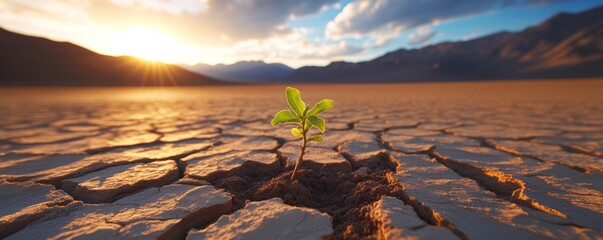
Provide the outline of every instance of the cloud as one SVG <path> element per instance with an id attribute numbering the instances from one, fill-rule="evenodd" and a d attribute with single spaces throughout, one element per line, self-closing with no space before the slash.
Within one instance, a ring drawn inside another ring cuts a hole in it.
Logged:
<path id="1" fill-rule="evenodd" d="M 31 25 L 60 22 L 64 25 L 82 25 L 121 29 L 144 26 L 176 37 L 185 42 L 213 45 L 220 44 L 230 44 L 249 39 L 262 39 L 291 32 L 291 28 L 286 25 L 287 21 L 292 18 L 305 16 L 319 12 L 325 6 L 335 6 L 338 0 L 311 0 L 307 1 L 289 0 L 195 0 L 114 0 L 106 1 L 100 0 L 80 1 L 68 0 L 62 1 L 50 0 L 41 4 L 36 4 L 29 1 L 9 0 L 1 4 L 3 11 L 29 19 Z M 77 15 L 79 18 L 65 19 L 61 15 L 61 11 L 69 10 L 72 15 Z"/>
<path id="2" fill-rule="evenodd" d="M 126 5 L 107 4 L 106 2 L 97 2 L 90 12 L 96 22 L 103 24 L 118 26 L 129 24 L 149 25 L 160 29 L 173 35 L 179 34 L 188 40 L 208 44 L 229 44 L 248 39 L 261 39 L 288 33 L 292 30 L 286 25 L 287 19 L 304 16 L 318 12 L 322 7 L 335 4 L 337 0 L 315 0 L 307 1 L 287 0 L 273 1 L 251 0 L 205 0 L 197 12 L 182 11 L 176 14 L 163 8 L 156 8 L 148 7 L 147 1 L 133 1 Z M 123 23 L 122 19 L 128 19 L 127 23 Z"/>
<path id="3" fill-rule="evenodd" d="M 262 40 L 252 40 L 241 42 L 226 50 L 224 57 L 233 61 L 241 56 L 246 56 L 247 60 L 251 60 L 262 59 L 268 62 L 288 62 L 294 67 L 298 67 L 304 65 L 325 65 L 332 61 L 336 61 L 344 59 L 345 57 L 357 55 L 364 52 L 366 48 L 349 44 L 344 41 L 339 41 L 309 40 L 308 34 L 310 30 L 302 28 L 295 28 L 292 32 L 284 36 L 274 37 Z"/>
<path id="4" fill-rule="evenodd" d="M 204 1 L 194 0 L 108 0 L 116 5 L 127 6 L 131 6 L 135 4 L 139 4 L 145 7 L 152 9 L 161 11 L 165 11 L 176 14 L 180 14 L 184 12 L 195 13 L 206 10 L 208 6 Z"/>
<path id="5" fill-rule="evenodd" d="M 430 26 L 426 25 L 425 26 L 419 27 L 415 30 L 415 32 L 410 34 L 408 38 L 409 44 L 412 45 L 424 45 L 424 44 L 429 42 L 432 38 L 436 36 L 436 34 L 432 29 Z"/>
<path id="6" fill-rule="evenodd" d="M 347 37 L 356 38 L 367 35 L 380 42 L 390 40 L 395 33 L 399 34 L 409 29 L 420 26 L 478 14 L 485 12 L 508 7 L 543 5 L 555 2 L 568 1 L 566 0 L 467 0 L 463 1 L 453 0 L 424 0 L 420 1 L 404 0 L 359 0 L 347 4 L 341 12 L 333 20 L 328 23 L 325 32 L 326 36 L 332 39 L 339 39 Z"/>
<path id="7" fill-rule="evenodd" d="M 475 38 L 481 34 L 480 31 L 472 31 L 474 32 L 470 32 L 470 33 L 460 37 L 459 40 L 464 41 L 465 41 Z"/>
<path id="8" fill-rule="evenodd" d="M 264 60 L 270 62 L 281 62 L 294 66 L 300 66 L 306 64 L 323 64 L 362 52 L 365 48 L 349 44 L 343 41 L 328 40 L 310 35 L 311 30 L 287 25 L 289 20 L 306 16 L 338 6 L 339 0 L 311 0 L 307 1 L 291 0 L 87 0 L 46 0 L 41 4 L 35 1 L 11 0 L 0 1 L 0 23 L 3 27 L 27 34 L 47 37 L 55 40 L 72 42 L 103 54 L 144 56 L 149 51 L 154 51 L 153 44 L 162 44 L 155 49 L 170 50 L 160 54 L 165 62 L 194 64 L 200 62 L 213 63 L 227 63 L 242 60 Z M 143 37 L 150 41 L 138 47 L 135 41 Z"/>

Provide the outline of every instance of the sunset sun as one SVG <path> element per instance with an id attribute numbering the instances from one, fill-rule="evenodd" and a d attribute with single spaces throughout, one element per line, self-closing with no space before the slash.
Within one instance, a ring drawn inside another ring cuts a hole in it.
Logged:
<path id="1" fill-rule="evenodd" d="M 177 56 L 178 52 L 178 47 L 180 44 L 175 38 L 167 34 L 151 29 L 143 27 L 133 27 L 124 30 L 121 34 L 116 37 L 113 45 L 114 51 L 123 53 L 126 55 L 137 57 L 146 60 L 168 62 L 173 61 Z"/>

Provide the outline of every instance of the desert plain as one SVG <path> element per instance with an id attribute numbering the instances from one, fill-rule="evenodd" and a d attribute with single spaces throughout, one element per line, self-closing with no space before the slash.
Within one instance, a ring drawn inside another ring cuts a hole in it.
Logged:
<path id="1" fill-rule="evenodd" d="M 603 80 L 564 80 L 391 84 L 323 85 L 297 85 L 308 105 L 324 98 L 334 99 L 335 107 L 323 114 L 328 126 L 323 143 L 311 143 L 296 181 L 290 182 L 291 171 L 299 153 L 299 142 L 285 126 L 271 127 L 270 121 L 276 111 L 287 108 L 283 86 L 259 85 L 174 88 L 0 88 L 0 238 L 15 239 L 396 239 L 603 239 Z"/>

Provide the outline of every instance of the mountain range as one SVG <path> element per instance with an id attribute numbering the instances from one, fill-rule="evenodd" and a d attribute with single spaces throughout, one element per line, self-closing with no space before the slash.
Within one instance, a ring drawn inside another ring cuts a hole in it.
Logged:
<path id="1" fill-rule="evenodd" d="M 142 86 L 201 85 L 225 84 L 225 82 L 186 70 L 173 65 L 156 62 L 150 62 L 127 56 L 116 57 L 101 55 L 79 46 L 65 42 L 58 42 L 43 38 L 23 35 L 0 28 L 0 85 L 5 86 Z"/>
<path id="2" fill-rule="evenodd" d="M 364 82 L 412 82 L 468 80 L 562 78 L 580 78 L 603 77 L 603 6 L 575 14 L 561 13 L 554 16 L 539 25 L 517 32 L 501 32 L 468 41 L 458 42 L 447 42 L 412 50 L 402 49 L 388 53 L 370 61 L 354 63 L 348 62 L 334 62 L 324 67 L 303 67 L 296 70 L 283 81 L 290 82 L 315 82 L 319 83 Z"/>
<path id="3" fill-rule="evenodd" d="M 285 65 L 276 63 L 267 64 L 261 61 L 246 61 L 228 65 L 214 65 L 198 64 L 194 66 L 179 66 L 155 62 L 150 62 L 127 56 L 115 57 L 98 54 L 74 44 L 14 33 L 0 28 L 0 86 L 113 86 L 204 85 L 225 84 L 229 82 L 333 83 L 358 82 L 412 82 L 511 79 L 592 78 L 603 77 L 603 6 L 574 14 L 560 13 L 537 25 L 518 32 L 500 32 L 468 41 L 446 42 L 415 49 L 399 49 L 369 61 L 361 62 L 333 62 L 323 67 L 310 66 L 293 69 Z M 229 79 L 224 81 L 216 79 Z"/>
<path id="4" fill-rule="evenodd" d="M 294 71 L 294 69 L 286 65 L 278 63 L 266 63 L 262 61 L 240 61 L 233 64 L 227 65 L 223 64 L 211 65 L 200 63 L 193 66 L 181 65 L 183 67 L 191 71 L 207 75 L 208 76 L 220 79 L 226 79 L 238 82 L 274 82 L 282 79 L 286 77 Z"/>

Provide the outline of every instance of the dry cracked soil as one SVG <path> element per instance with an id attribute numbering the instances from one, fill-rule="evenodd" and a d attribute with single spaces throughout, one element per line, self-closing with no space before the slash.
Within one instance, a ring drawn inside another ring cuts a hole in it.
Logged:
<path id="1" fill-rule="evenodd" d="M 325 113 L 328 129 L 323 142 L 309 147 L 296 181 L 290 182 L 291 171 L 299 152 L 299 144 L 286 127 L 271 128 L 269 122 L 275 112 L 286 107 L 283 86 L 251 86 L 184 88 L 140 88 L 0 89 L 0 202 L 0 238 L 13 239 L 406 239 L 603 239 L 603 81 L 564 80 L 558 81 L 360 85 L 300 85 L 303 97 L 309 103 L 326 97 L 336 100 L 335 108 Z"/>

